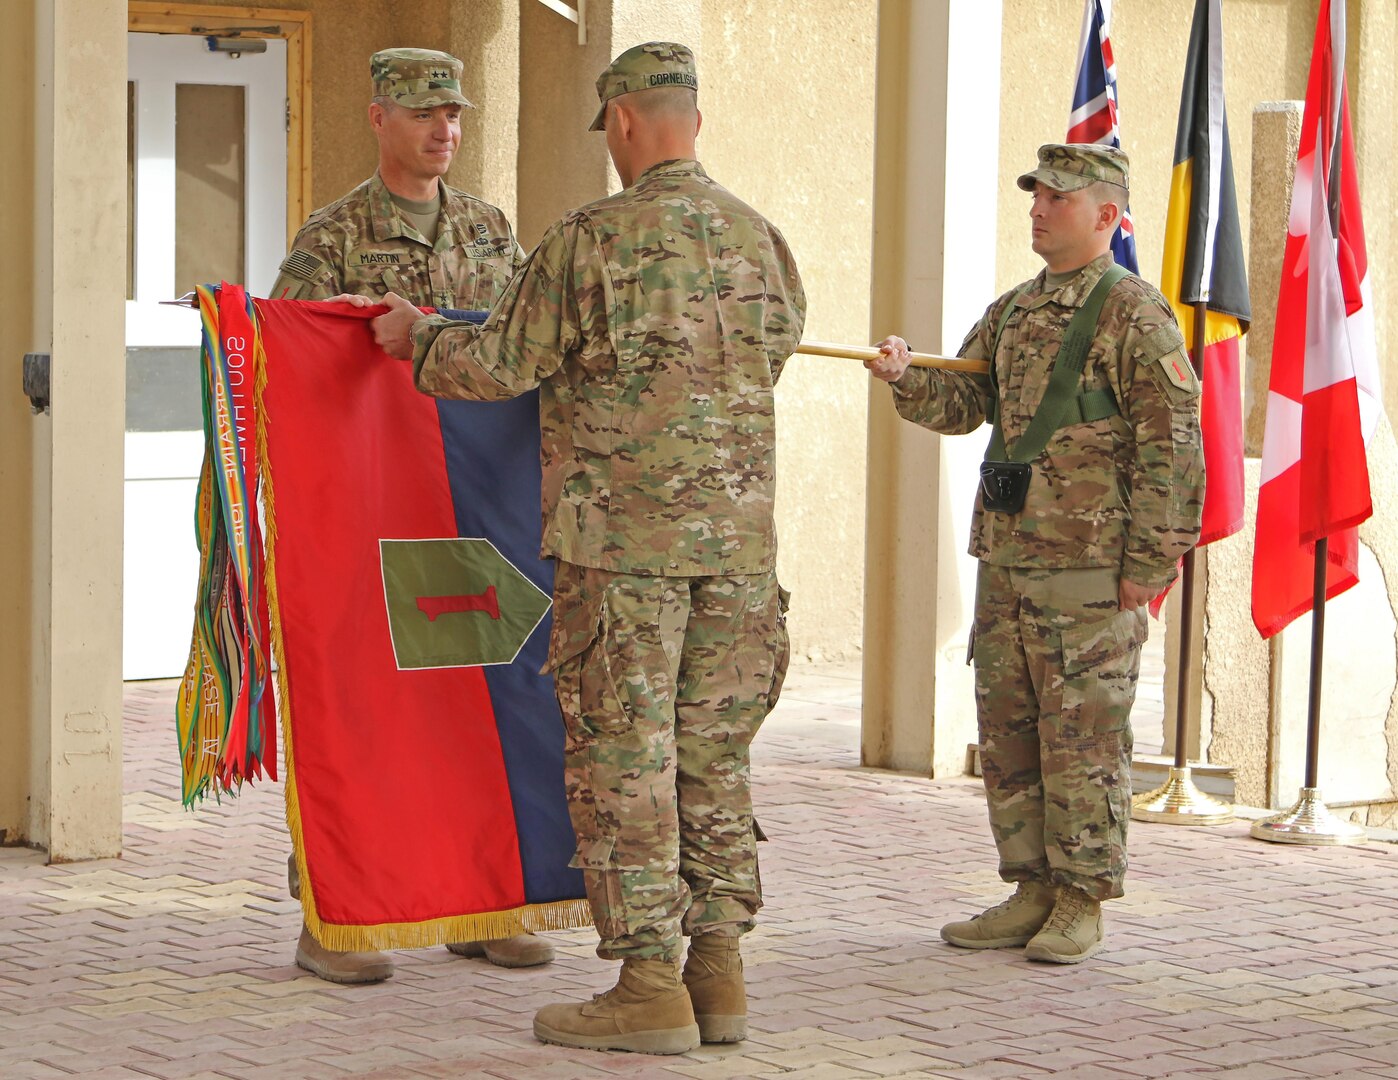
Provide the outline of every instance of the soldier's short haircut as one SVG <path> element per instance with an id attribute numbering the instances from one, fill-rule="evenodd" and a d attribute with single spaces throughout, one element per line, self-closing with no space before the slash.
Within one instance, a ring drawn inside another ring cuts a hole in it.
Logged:
<path id="1" fill-rule="evenodd" d="M 691 117 L 697 112 L 697 95 L 694 90 L 683 86 L 663 86 L 626 94 L 612 100 L 625 105 L 647 120 L 658 121 L 681 121 Z"/>
<path id="2" fill-rule="evenodd" d="M 1117 209 L 1117 215 L 1112 227 L 1119 225 L 1125 211 L 1128 199 L 1127 189 L 1101 180 L 1090 185 L 1087 190 L 1089 195 L 1099 206 L 1109 202 L 1115 205 Z"/>

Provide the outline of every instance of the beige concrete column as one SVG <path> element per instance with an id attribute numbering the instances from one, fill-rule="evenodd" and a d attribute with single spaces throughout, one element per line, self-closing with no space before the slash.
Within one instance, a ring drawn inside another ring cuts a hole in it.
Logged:
<path id="1" fill-rule="evenodd" d="M 880 6 L 876 108 L 874 236 L 871 336 L 874 341 L 894 331 L 924 351 L 953 352 L 994 295 L 996 189 L 983 164 L 999 160 L 997 112 L 972 105 L 999 100 L 1001 3 L 960 4 L 945 0 L 885 0 Z M 974 561 L 965 555 L 976 472 L 987 434 L 946 439 L 897 419 L 886 386 L 874 385 L 870 390 L 862 759 L 865 764 L 942 776 L 965 773 L 968 745 L 976 740 L 971 677 L 964 660 L 974 586 Z"/>
<path id="2" fill-rule="evenodd" d="M 1303 103 L 1299 101 L 1259 102 L 1252 117 L 1252 187 L 1249 195 L 1250 217 L 1248 279 L 1253 317 L 1248 335 L 1244 376 L 1245 414 L 1245 455 L 1260 458 L 1262 451 L 1277 306 L 1294 171 L 1300 136 Z"/>
<path id="3" fill-rule="evenodd" d="M 1280 750 L 1274 719 L 1281 707 L 1273 673 L 1280 668 L 1282 637 L 1263 642 L 1251 620 L 1251 586 L 1260 464 L 1280 280 L 1294 170 L 1301 127 L 1300 101 L 1258 103 L 1251 118 L 1248 267 L 1253 316 L 1246 342 L 1243 377 L 1245 396 L 1245 523 L 1240 533 L 1208 547 L 1209 569 L 1201 592 L 1206 623 L 1200 710 L 1211 733 L 1198 755 L 1207 761 L 1232 767 L 1235 778 L 1235 800 L 1242 805 L 1271 806 L 1296 793 L 1278 794 L 1276 764 Z"/>
<path id="4" fill-rule="evenodd" d="M 23 353 L 37 348 L 32 315 L 34 303 L 35 223 L 30 209 L 34 203 L 34 149 L 35 87 L 33 44 L 35 37 L 33 5 L 25 2 L 9 13 L 6 32 L 0 35 L 0 66 L 9 73 L 9 99 L 5 124 L 0 129 L 0 204 L 10 209 L 6 222 L 8 257 L 0 262 L 0 292 L 6 299 L 6 317 L 0 320 L 0 565 L 10 570 L 0 575 L 0 687 L 6 688 L 0 695 L 0 845 L 27 842 L 30 837 L 28 813 L 31 695 L 30 679 L 31 651 L 30 628 L 35 609 L 27 570 L 32 564 L 34 519 L 33 420 L 20 390 Z"/>
<path id="5" fill-rule="evenodd" d="M 67 0 L 20 6 L 33 8 L 34 140 L 31 152 L 34 220 L 32 349 L 52 354 L 52 411 L 27 421 L 32 443 L 32 499 L 19 512 L 30 520 L 31 653 L 28 673 L 30 734 L 26 840 L 47 848 L 55 862 L 118 854 L 121 840 L 121 686 L 122 476 L 124 413 L 124 322 L 126 159 L 126 6 L 123 0 Z"/>

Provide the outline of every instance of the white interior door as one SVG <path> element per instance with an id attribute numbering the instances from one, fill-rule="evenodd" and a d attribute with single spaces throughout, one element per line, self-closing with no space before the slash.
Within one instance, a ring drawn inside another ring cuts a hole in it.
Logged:
<path id="1" fill-rule="evenodd" d="M 195 489 L 202 457 L 202 420 L 198 368 L 200 321 L 198 311 L 161 305 L 201 284 L 226 280 L 245 284 L 255 296 L 267 294 L 286 246 L 286 42 L 268 39 L 264 53 L 244 53 L 236 58 L 210 51 L 204 37 L 129 33 L 130 250 L 126 312 L 127 400 L 125 491 L 124 678 L 165 678 L 182 673 L 189 645 L 199 564 L 193 526 Z"/>

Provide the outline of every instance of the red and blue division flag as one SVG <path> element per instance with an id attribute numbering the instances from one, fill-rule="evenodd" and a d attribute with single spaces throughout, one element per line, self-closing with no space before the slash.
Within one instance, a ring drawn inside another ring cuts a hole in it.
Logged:
<path id="1" fill-rule="evenodd" d="M 1220 0 L 1197 0 L 1185 67 L 1175 145 L 1160 288 L 1171 303 L 1202 384 L 1200 408 L 1207 483 L 1199 544 L 1206 544 L 1240 530 L 1244 514 L 1244 471 L 1240 344 L 1251 317 L 1224 96 Z M 1197 355 L 1196 304 L 1205 304 L 1202 355 Z"/>
<path id="2" fill-rule="evenodd" d="M 533 394 L 503 403 L 441 402 L 416 392 L 410 365 L 390 359 L 374 345 L 368 319 L 383 309 L 260 299 L 255 305 L 258 352 L 256 415 L 267 543 L 267 586 L 285 737 L 286 799 L 307 924 L 323 944 L 337 950 L 414 946 L 589 924 L 580 872 L 568 866 L 576 844 L 564 799 L 562 723 L 545 665 L 553 565 L 540 558 L 539 404 Z"/>
<path id="3" fill-rule="evenodd" d="M 1321 0 L 1308 82 L 1283 262 L 1266 418 L 1252 589 L 1253 621 L 1264 638 L 1272 636 L 1313 606 L 1315 542 L 1328 537 L 1325 596 L 1330 598 L 1358 583 L 1358 525 L 1372 515 L 1366 447 L 1376 428 L 1382 409 L 1373 330 L 1372 304 L 1345 75 L 1345 4 Z"/>
<path id="4" fill-rule="evenodd" d="M 1121 148 L 1116 70 L 1109 33 L 1112 0 L 1086 0 L 1082 25 L 1067 138 L 1069 143 L 1097 143 Z M 1116 262 L 1135 274 L 1138 270 L 1133 219 L 1128 205 L 1111 244 Z"/>

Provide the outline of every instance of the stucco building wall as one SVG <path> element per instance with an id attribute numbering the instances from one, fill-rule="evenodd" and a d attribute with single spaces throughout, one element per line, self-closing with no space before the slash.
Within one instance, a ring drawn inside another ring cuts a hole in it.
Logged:
<path id="1" fill-rule="evenodd" d="M 18 393 L 23 353 L 39 347 L 34 288 L 36 213 L 15 215 L 7 239 L 10 254 L 0 271 L 9 314 L 0 323 L 0 384 L 9 389 L 0 395 L 0 502 L 8 527 L 0 529 L 0 566 L 25 569 L 33 565 L 35 536 L 35 454 L 28 401 Z M 31 673 L 36 605 L 25 575 L 13 571 L 0 580 L 0 685 L 10 689 L 0 699 L 0 845 L 28 835 L 26 797 L 31 748 Z M 35 138 L 34 47 L 35 29 L 32 9 L 22 5 L 12 16 L 7 33 L 0 35 L 0 62 L 13 81 L 6 125 L 6 147 L 15 149 L 0 155 L 0 201 L 7 207 L 34 207 L 36 193 L 33 166 Z"/>
<path id="2" fill-rule="evenodd" d="M 779 225 L 799 262 L 808 297 L 807 338 L 863 345 L 868 337 L 872 217 L 874 63 L 877 0 L 829 0 L 771 3 L 758 0 L 705 0 L 700 99 L 705 118 L 699 153 L 711 174 Z M 794 595 L 790 624 L 796 654 L 817 657 L 858 656 L 862 634 L 867 374 L 858 362 L 797 356 L 788 363 L 778 390 L 778 480 L 779 576 Z"/>

